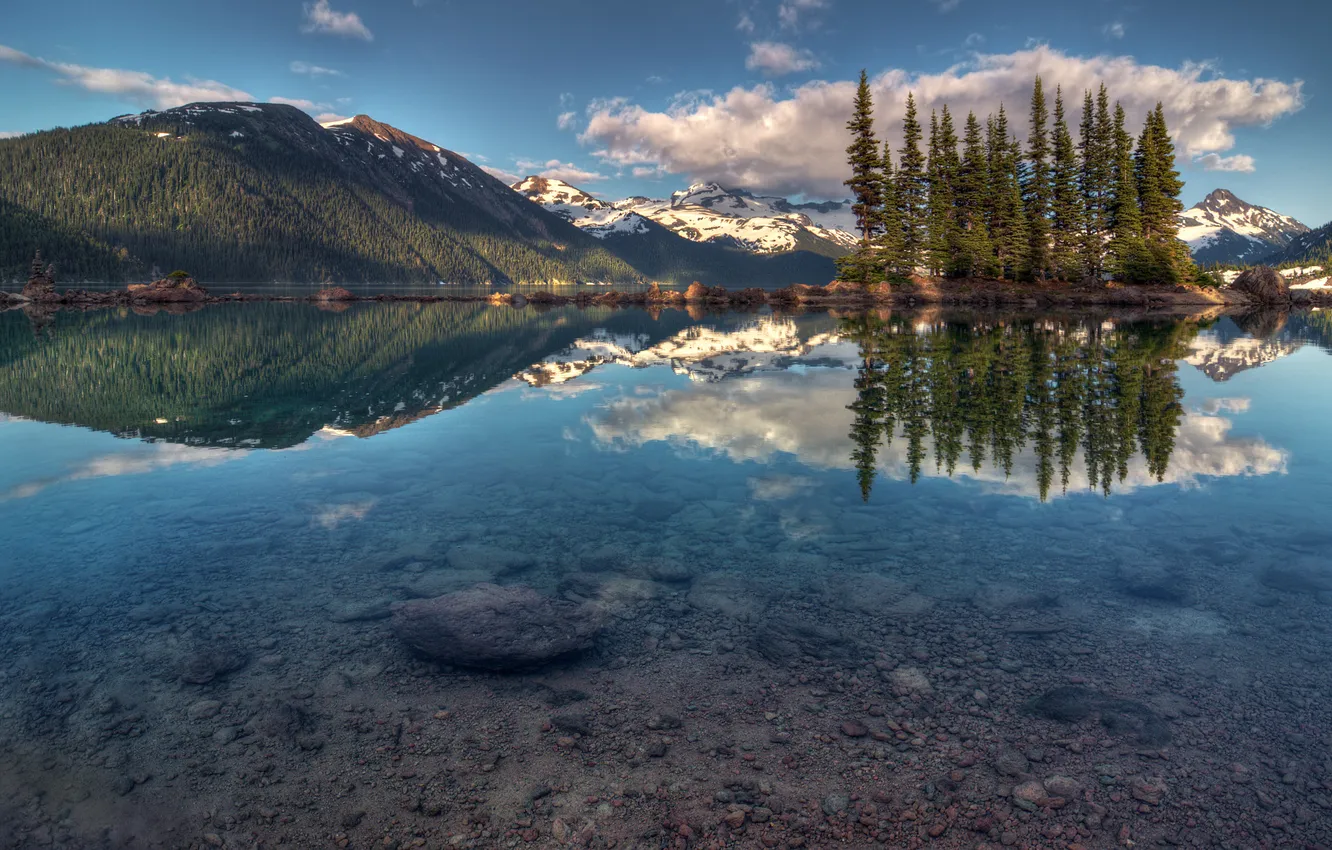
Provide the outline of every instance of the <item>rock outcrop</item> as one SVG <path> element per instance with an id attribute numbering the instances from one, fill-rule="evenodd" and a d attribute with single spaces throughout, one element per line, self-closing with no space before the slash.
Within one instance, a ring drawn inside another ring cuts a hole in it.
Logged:
<path id="1" fill-rule="evenodd" d="M 1246 294 L 1261 304 L 1284 304 L 1291 300 L 1290 290 L 1287 281 L 1277 272 L 1268 266 L 1259 266 L 1243 271 L 1230 287 L 1235 290 Z"/>
<path id="2" fill-rule="evenodd" d="M 55 267 L 53 263 L 44 266 L 40 251 L 37 251 L 31 263 L 30 276 L 22 291 L 22 297 L 32 301 L 49 301 L 54 300 L 59 297 L 55 291 Z"/>
<path id="3" fill-rule="evenodd" d="M 508 671 L 533 667 L 592 647 L 602 628 L 602 615 L 597 608 L 543 596 L 527 585 L 506 587 L 483 583 L 465 590 L 425 600 L 414 600 L 393 606 L 392 627 L 394 634 L 418 652 L 438 660 L 455 665 L 498 671 Z"/>
<path id="4" fill-rule="evenodd" d="M 205 301 L 208 297 L 208 291 L 190 277 L 170 277 L 146 284 L 132 284 L 127 287 L 130 300 L 136 302 L 145 302 L 160 303 Z"/>

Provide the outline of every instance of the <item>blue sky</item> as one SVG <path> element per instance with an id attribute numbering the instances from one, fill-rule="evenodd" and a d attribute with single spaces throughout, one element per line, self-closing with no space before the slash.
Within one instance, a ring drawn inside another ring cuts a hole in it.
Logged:
<path id="1" fill-rule="evenodd" d="M 1233 0 L 1139 4 L 1096 0 L 999 4 L 977 0 L 676 0 L 660 3 L 488 0 L 281 0 L 72 2 L 8 4 L 0 37 L 0 134 L 104 120 L 116 114 L 200 99 L 288 99 L 318 116 L 365 113 L 465 154 L 504 176 L 546 172 L 604 196 L 664 195 L 694 180 L 716 179 L 728 185 L 791 196 L 840 197 L 845 119 L 852 81 L 863 66 L 874 77 L 883 133 L 895 134 L 905 91 L 915 91 L 924 104 L 985 113 L 1002 99 L 1021 124 L 1032 74 L 1066 86 L 1076 112 L 1083 87 L 1105 80 L 1135 118 L 1161 98 L 1179 144 L 1187 204 L 1219 186 L 1317 226 L 1332 218 L 1332 165 L 1324 152 L 1332 127 L 1327 101 L 1332 69 L 1325 52 L 1332 16 L 1330 4 L 1272 0 L 1260 8 Z"/>

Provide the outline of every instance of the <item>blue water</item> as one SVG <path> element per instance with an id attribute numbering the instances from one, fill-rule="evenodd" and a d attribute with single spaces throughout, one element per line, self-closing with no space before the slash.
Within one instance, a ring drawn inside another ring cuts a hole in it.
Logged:
<path id="1" fill-rule="evenodd" d="M 361 305 L 333 314 L 300 305 L 244 305 L 180 315 L 0 313 L 0 823 L 0 846 L 358 846 L 599 842 L 668 847 L 673 811 L 716 840 L 901 841 L 939 822 L 945 847 L 1011 838 L 1021 846 L 1119 846 L 1121 826 L 1143 846 L 1312 846 L 1329 841 L 1329 605 L 1332 601 L 1329 326 L 1317 313 L 1273 321 L 956 314 L 868 316 L 541 311 L 470 305 Z M 416 657 L 369 608 L 454 592 L 487 581 L 599 606 L 609 623 L 590 652 L 510 675 L 471 671 Z M 568 690 L 593 719 L 565 745 L 541 729 Z M 664 711 L 684 718 L 664 757 L 643 756 L 637 734 Z M 1033 706 L 1057 687 L 1076 687 L 1096 712 L 1063 718 Z M 726 824 L 728 775 L 761 779 L 743 824 Z M 1073 801 L 1027 803 L 1016 788 L 1055 777 L 1079 784 Z M 843 792 L 879 809 L 853 818 L 826 800 Z M 525 556 L 521 568 L 467 555 L 479 547 Z M 1126 730 L 1108 701 L 1152 722 Z M 1024 770 L 1005 773 L 999 755 L 1022 750 Z M 845 720 L 865 723 L 871 737 L 837 731 Z M 184 671 L 203 652 L 206 682 Z M 792 638 L 792 621 L 816 631 Z"/>

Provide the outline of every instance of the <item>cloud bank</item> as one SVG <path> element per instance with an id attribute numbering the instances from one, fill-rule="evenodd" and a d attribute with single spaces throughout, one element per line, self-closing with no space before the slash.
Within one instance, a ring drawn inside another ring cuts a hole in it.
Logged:
<path id="1" fill-rule="evenodd" d="M 814 81 L 786 91 L 767 84 L 679 98 L 664 111 L 653 111 L 619 98 L 593 105 L 580 138 L 606 163 L 625 168 L 650 166 L 697 181 L 714 180 L 726 185 L 767 192 L 837 198 L 845 196 L 845 125 L 856 86 L 853 81 Z M 1265 125 L 1303 107 L 1302 81 L 1222 78 L 1208 64 L 1186 63 L 1177 68 L 1142 64 L 1127 56 L 1076 57 L 1044 45 L 1007 54 L 980 54 L 941 73 L 914 75 L 898 68 L 885 71 L 872 80 L 878 116 L 877 131 L 898 143 L 906 93 L 914 92 L 924 114 L 946 103 L 960 117 L 972 109 L 982 118 L 1003 103 L 1010 115 L 1010 126 L 1021 135 L 1025 131 L 1032 79 L 1039 73 L 1050 89 L 1062 84 L 1074 129 L 1079 121 L 1082 92 L 1105 83 L 1112 96 L 1121 100 L 1135 128 L 1157 101 L 1163 103 L 1183 161 L 1232 150 L 1236 128 Z"/>
<path id="2" fill-rule="evenodd" d="M 198 101 L 254 101 L 254 96 L 247 92 L 212 80 L 188 79 L 184 82 L 176 82 L 168 78 L 157 78 L 145 72 L 117 69 L 95 68 L 69 63 L 55 62 L 32 56 L 4 45 L 0 45 L 0 61 L 55 74 L 58 83 L 77 87 L 93 93 L 113 95 L 141 106 L 158 109 L 167 109 Z"/>

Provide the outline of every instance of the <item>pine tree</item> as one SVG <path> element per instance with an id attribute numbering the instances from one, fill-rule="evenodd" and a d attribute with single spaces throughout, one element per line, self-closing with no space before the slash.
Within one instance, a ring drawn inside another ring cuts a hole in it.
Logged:
<path id="1" fill-rule="evenodd" d="M 1064 280 L 1075 280 L 1081 276 L 1080 253 L 1084 233 L 1082 223 L 1084 213 L 1078 189 L 1078 166 L 1076 152 L 1066 121 L 1061 88 L 1056 87 L 1055 116 L 1051 177 L 1052 243 L 1051 264 L 1057 276 Z"/>
<path id="2" fill-rule="evenodd" d="M 1020 148 L 1015 138 L 1010 138 L 1006 113 L 1002 103 L 992 126 L 988 148 L 990 171 L 990 231 L 998 274 L 1002 277 L 1015 279 L 1026 251 L 1026 231 L 1019 180 Z"/>
<path id="3" fill-rule="evenodd" d="M 873 234 L 875 211 L 881 204 L 881 185 L 879 148 L 873 127 L 873 109 L 872 96 L 866 72 L 862 69 L 854 102 L 853 115 L 846 125 L 853 138 L 847 152 L 852 176 L 843 183 L 852 190 L 854 200 L 851 211 L 855 214 L 863 245 L 868 245 Z"/>
<path id="4" fill-rule="evenodd" d="M 956 134 L 949 109 L 945 105 L 940 116 L 932 115 L 927 172 L 930 183 L 928 202 L 929 250 L 929 263 L 932 273 L 937 275 L 950 271 L 957 245 L 957 229 L 955 215 L 955 194 L 959 165 Z"/>
<path id="5" fill-rule="evenodd" d="M 1108 226 L 1111 180 L 1114 164 L 1114 153 L 1107 87 L 1102 84 L 1096 97 L 1094 106 L 1089 90 L 1084 99 L 1084 112 L 1080 130 L 1080 149 L 1081 157 L 1080 186 L 1084 207 L 1084 242 L 1082 251 L 1084 272 L 1093 279 L 1099 279 L 1104 268 L 1105 242 Z"/>
<path id="6" fill-rule="evenodd" d="M 1046 279 L 1050 270 L 1050 185 L 1048 119 L 1048 111 L 1041 78 L 1035 78 L 1032 97 L 1027 159 L 1022 186 L 1028 244 L 1023 268 L 1025 275 L 1035 279 Z"/>
<path id="7" fill-rule="evenodd" d="M 923 263 L 926 237 L 926 205 L 928 194 L 928 184 L 925 172 L 925 161 L 920 149 L 922 133 L 918 118 L 914 95 L 909 93 L 903 124 L 903 145 L 899 152 L 897 179 L 897 192 L 902 228 L 902 243 L 901 262 L 909 274 Z"/>
<path id="8" fill-rule="evenodd" d="M 1107 266 L 1118 279 L 1133 282 L 1142 282 L 1151 274 L 1142 236 L 1142 220 L 1132 150 L 1132 139 L 1125 129 L 1125 115 L 1122 106 L 1117 103 L 1115 107 L 1113 133 L 1115 159 L 1112 174 L 1113 186 L 1110 200 L 1108 225 L 1111 237 L 1108 247 Z"/>
<path id="9" fill-rule="evenodd" d="M 902 218 L 889 142 L 885 140 L 882 152 L 881 171 L 881 204 L 878 214 L 878 235 L 875 241 L 877 263 L 886 278 L 910 273 L 908 268 L 905 272 L 902 257 Z"/>
<path id="10" fill-rule="evenodd" d="M 982 137 L 980 125 L 974 113 L 969 111 L 964 132 L 963 153 L 958 176 L 955 200 L 958 249 L 954 259 L 952 272 L 959 275 L 970 276 L 990 274 L 993 270 L 993 251 L 987 230 L 987 211 L 989 207 L 990 174 L 985 141 Z"/>
<path id="11" fill-rule="evenodd" d="M 882 202 L 882 177 L 878 143 L 873 128 L 873 107 L 872 96 L 866 72 L 862 70 L 854 102 L 853 113 L 846 126 L 852 137 L 847 153 L 852 176 L 843 183 L 851 189 L 853 196 L 852 208 L 861 234 L 861 242 L 855 253 L 839 259 L 837 264 L 839 279 L 868 283 L 874 278 L 875 267 L 871 241 L 875 234 Z"/>
<path id="12" fill-rule="evenodd" d="M 1170 138 L 1162 106 L 1159 102 L 1147 118 L 1135 152 L 1135 171 L 1142 214 L 1142 234 L 1159 283 L 1174 283 L 1193 280 L 1197 273 L 1185 246 L 1177 237 L 1179 216 L 1184 207 L 1177 197 L 1184 186 L 1175 167 L 1174 143 Z"/>

